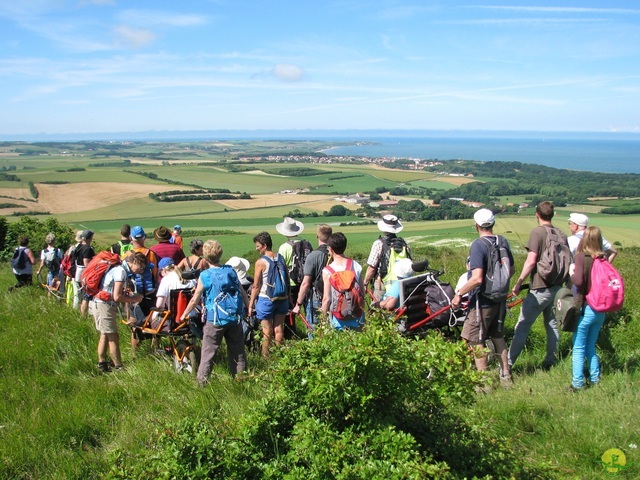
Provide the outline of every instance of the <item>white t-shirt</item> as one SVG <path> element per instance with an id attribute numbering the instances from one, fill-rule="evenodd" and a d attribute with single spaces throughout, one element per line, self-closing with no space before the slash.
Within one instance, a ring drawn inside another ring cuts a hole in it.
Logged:
<path id="1" fill-rule="evenodd" d="M 107 271 L 103 278 L 101 290 L 113 295 L 114 288 L 116 282 L 126 282 L 127 274 L 123 266 L 117 265 Z"/>
<path id="2" fill-rule="evenodd" d="M 179 276 L 174 272 L 169 272 L 167 275 L 163 276 L 158 288 L 156 295 L 158 297 L 164 297 L 164 302 L 161 308 L 168 308 L 169 295 L 171 290 L 174 290 L 188 288 L 193 288 L 195 285 L 195 280 L 191 280 L 184 282 L 181 281 Z"/>
<path id="3" fill-rule="evenodd" d="M 577 251 L 578 246 L 581 240 L 585 230 L 582 230 L 577 232 L 573 235 L 567 238 L 572 258 L 574 257 Z M 609 242 L 603 237 L 603 243 L 602 247 L 604 252 L 608 251 L 611 247 L 611 243 Z"/>

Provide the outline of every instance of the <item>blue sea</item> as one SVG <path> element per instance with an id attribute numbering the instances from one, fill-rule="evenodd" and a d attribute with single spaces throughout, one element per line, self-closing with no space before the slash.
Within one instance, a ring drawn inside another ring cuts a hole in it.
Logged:
<path id="1" fill-rule="evenodd" d="M 446 135 L 411 137 L 379 137 L 361 138 L 356 140 L 367 143 L 351 146 L 337 147 L 324 151 L 331 155 L 352 155 L 372 157 L 386 157 L 436 159 L 442 160 L 463 159 L 467 160 L 517 162 L 542 165 L 562 169 L 615 173 L 633 173 L 640 174 L 640 134 L 557 134 L 541 134 L 519 138 L 513 135 L 503 136 Z"/>

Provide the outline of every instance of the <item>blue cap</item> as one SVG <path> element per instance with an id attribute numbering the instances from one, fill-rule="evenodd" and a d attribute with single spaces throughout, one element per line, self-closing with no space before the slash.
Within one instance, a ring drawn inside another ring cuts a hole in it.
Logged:
<path id="1" fill-rule="evenodd" d="M 137 239 L 145 238 L 146 236 L 145 232 L 141 226 L 133 226 L 131 230 L 131 234 L 130 234 L 132 238 Z"/>
<path id="2" fill-rule="evenodd" d="M 172 228 L 175 230 L 177 230 L 181 231 L 181 227 L 180 225 L 176 225 Z"/>
<path id="3" fill-rule="evenodd" d="M 158 263 L 158 267 L 160 270 L 168 266 L 173 265 L 174 265 L 174 262 L 172 258 L 170 257 L 163 257 Z"/>

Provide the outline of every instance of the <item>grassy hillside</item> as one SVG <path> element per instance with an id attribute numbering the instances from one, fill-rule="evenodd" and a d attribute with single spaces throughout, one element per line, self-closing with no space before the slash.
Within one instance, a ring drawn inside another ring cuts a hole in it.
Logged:
<path id="1" fill-rule="evenodd" d="M 91 321 L 55 301 L 49 300 L 37 286 L 8 294 L 6 288 L 13 280 L 5 263 L 0 272 L 0 295 L 3 308 L 0 314 L 0 389 L 5 399 L 0 406 L 0 478 L 93 478 L 117 475 L 113 464 L 170 469 L 212 432 L 233 427 L 250 409 L 259 405 L 272 380 L 281 376 L 251 352 L 249 359 L 251 381 L 233 382 L 226 373 L 224 350 L 210 386 L 202 390 L 188 374 L 177 374 L 167 359 L 156 356 L 148 346 L 133 360 L 125 326 L 120 330 L 126 371 L 103 376 L 96 373 L 96 334 Z M 609 316 L 597 346 L 603 362 L 603 382 L 596 387 L 575 394 L 568 389 L 571 374 L 569 334 L 563 332 L 559 364 L 548 373 L 538 368 L 543 356 L 545 336 L 540 320 L 535 324 L 526 347 L 514 370 L 515 386 L 511 391 L 497 390 L 487 395 L 479 394 L 463 402 L 455 401 L 455 410 L 466 426 L 452 427 L 442 414 L 431 417 L 432 429 L 470 429 L 466 435 L 480 435 L 487 439 L 481 451 L 485 462 L 502 462 L 503 469 L 487 470 L 487 478 L 506 478 L 504 468 L 518 468 L 515 478 L 605 478 L 601 456 L 612 447 L 624 452 L 629 469 L 618 472 L 618 478 L 636 478 L 640 475 L 638 390 L 640 386 L 640 287 L 635 267 L 640 260 L 638 250 L 624 250 L 615 262 L 626 280 L 627 298 L 623 311 Z M 462 265 L 467 249 L 426 247 L 420 251 L 436 265 Z M 450 471 L 438 463 L 440 475 L 458 479 L 462 468 L 445 442 L 431 452 L 435 461 L 448 463 Z M 507 319 L 507 334 L 510 339 L 519 309 L 513 308 Z M 157 442 L 175 449 L 175 454 L 154 454 Z M 295 358 L 302 359 L 312 344 L 303 341 Z M 383 473 L 366 478 L 397 478 Z M 192 424 L 203 426 L 188 435 Z M 524 258 L 520 254 L 517 260 L 519 269 Z M 162 432 L 175 432 L 170 439 Z M 278 470 L 270 478 L 279 478 Z"/>

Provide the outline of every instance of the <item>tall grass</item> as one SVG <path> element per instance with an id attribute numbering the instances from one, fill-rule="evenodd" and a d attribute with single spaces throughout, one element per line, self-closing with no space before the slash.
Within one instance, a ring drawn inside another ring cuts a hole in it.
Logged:
<path id="1" fill-rule="evenodd" d="M 108 473 L 113 450 L 139 452 L 153 448 L 149 441 L 163 426 L 187 417 L 214 423 L 232 420 L 262 396 L 259 383 L 234 381 L 227 375 L 224 350 L 209 387 L 202 390 L 188 373 L 177 374 L 168 359 L 157 356 L 147 344 L 133 360 L 126 326 L 121 328 L 121 344 L 127 370 L 104 375 L 96 371 L 97 334 L 90 319 L 49 298 L 37 287 L 20 289 L 10 294 L 5 290 L 14 281 L 6 264 L 0 269 L 0 344 L 0 394 L 0 478 L 40 479 L 59 478 L 98 478 Z M 476 419 L 490 434 L 509 443 L 513 450 L 532 466 L 547 465 L 551 478 L 605 478 L 601 457 L 607 449 L 618 448 L 625 453 L 629 469 L 619 472 L 619 478 L 640 478 L 640 440 L 638 398 L 640 383 L 640 286 L 636 271 L 640 250 L 623 250 L 615 262 L 626 280 L 627 294 L 624 310 L 608 317 L 598 345 L 603 365 L 603 380 L 598 386 L 576 393 L 569 391 L 571 375 L 570 334 L 562 333 L 559 364 L 547 372 L 538 368 L 544 354 L 545 334 L 540 319 L 535 323 L 526 346 L 514 369 L 515 388 L 478 395 L 473 403 L 464 407 L 466 417 Z M 435 265 L 451 265 L 447 280 L 455 282 L 467 254 L 464 248 L 426 248 L 418 251 Z M 268 366 L 252 352 L 249 357 L 250 372 L 270 381 Z M 510 340 L 518 312 L 517 306 L 507 317 L 507 335 Z M 517 256 L 517 267 L 522 266 L 523 256 Z"/>

